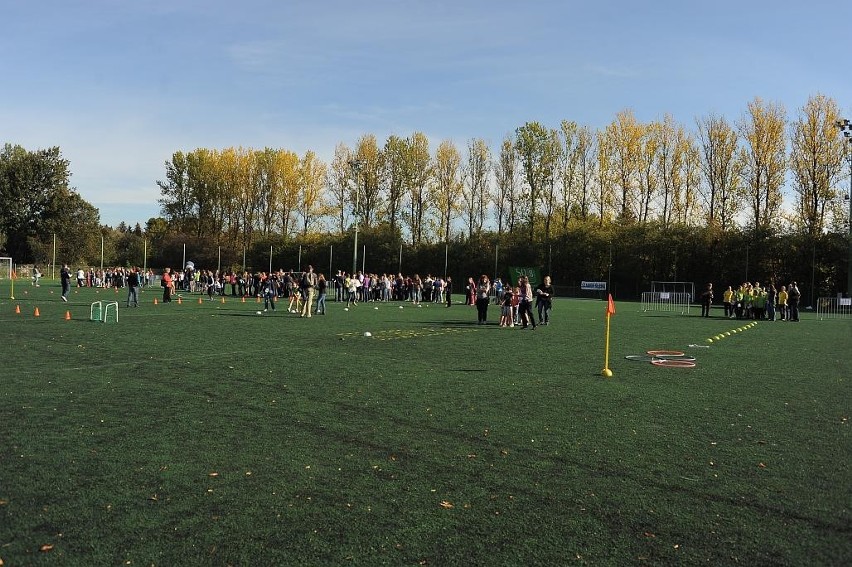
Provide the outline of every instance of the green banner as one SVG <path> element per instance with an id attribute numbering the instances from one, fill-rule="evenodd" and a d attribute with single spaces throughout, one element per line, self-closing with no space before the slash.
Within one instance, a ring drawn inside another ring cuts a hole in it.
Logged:
<path id="1" fill-rule="evenodd" d="M 534 289 L 538 284 L 542 282 L 541 270 L 537 267 L 516 267 L 510 266 L 509 271 L 510 281 L 512 285 L 516 285 L 520 276 L 528 276 L 531 285 Z"/>

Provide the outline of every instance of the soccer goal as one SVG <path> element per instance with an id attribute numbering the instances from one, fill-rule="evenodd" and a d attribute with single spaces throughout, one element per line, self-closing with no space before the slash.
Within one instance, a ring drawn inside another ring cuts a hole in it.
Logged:
<path id="1" fill-rule="evenodd" d="M 843 319 L 852 320 L 852 298 L 836 297 L 820 297 L 817 303 L 817 315 L 819 320 L 832 319 Z"/>
<path id="2" fill-rule="evenodd" d="M 694 300 L 694 282 L 671 282 L 653 281 L 651 291 L 641 293 L 641 308 L 643 312 L 659 312 L 678 313 L 682 315 L 687 315 Z"/>
<path id="3" fill-rule="evenodd" d="M 0 257 L 0 279 L 12 279 L 12 266 L 13 266 L 11 257 Z"/>
<path id="4" fill-rule="evenodd" d="M 0 257 L 0 281 L 7 282 L 10 288 L 9 297 L 11 299 L 15 299 L 14 294 L 14 284 L 13 263 L 11 257 Z"/>

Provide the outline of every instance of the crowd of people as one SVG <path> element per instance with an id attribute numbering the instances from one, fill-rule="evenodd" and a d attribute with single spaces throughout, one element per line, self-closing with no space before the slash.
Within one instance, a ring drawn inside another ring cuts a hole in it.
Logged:
<path id="1" fill-rule="evenodd" d="M 788 285 L 782 285 L 778 288 L 772 281 L 762 287 L 759 281 L 753 284 L 749 282 L 744 282 L 735 289 L 731 285 L 723 292 L 722 301 L 724 312 L 724 317 L 728 318 L 777 321 L 799 322 L 799 304 L 802 293 L 794 280 Z M 709 318 L 714 296 L 712 283 L 708 283 L 700 298 L 702 309 L 701 315 Z"/>
<path id="2" fill-rule="evenodd" d="M 498 278 L 492 283 L 484 273 L 477 281 L 470 277 L 466 286 L 466 304 L 477 306 L 478 324 L 487 324 L 488 308 L 492 301 L 501 307 L 499 324 L 502 328 L 519 326 L 523 329 L 536 329 L 538 325 L 549 325 L 554 291 L 550 276 L 545 276 L 542 281 L 534 290 L 528 276 L 520 276 L 516 286 L 506 285 Z M 533 314 L 533 302 L 538 312 L 538 324 Z"/>
<path id="3" fill-rule="evenodd" d="M 323 273 L 316 273 L 310 265 L 305 271 L 282 270 L 270 272 L 228 271 L 197 269 L 191 262 L 182 270 L 165 269 L 159 278 L 163 303 L 170 303 L 178 292 L 206 295 L 209 300 L 222 296 L 263 298 L 265 311 L 275 311 L 278 301 L 287 301 L 287 313 L 297 313 L 303 317 L 326 314 L 326 300 L 330 297 L 349 306 L 372 302 L 409 302 L 416 305 L 427 303 L 452 306 L 453 282 L 451 277 L 369 273 L 359 271 L 353 274 L 340 270 L 328 279 Z M 554 292 L 550 277 L 546 276 L 534 290 L 528 277 L 521 276 L 514 287 L 498 278 L 493 282 L 484 274 L 477 281 L 470 276 L 464 289 L 465 304 L 477 308 L 478 324 L 487 324 L 489 304 L 494 303 L 500 308 L 499 326 L 506 327 L 534 328 L 549 324 Z M 156 285 L 157 277 L 152 269 L 114 267 L 101 270 L 79 268 L 75 272 L 66 265 L 61 268 L 62 300 L 66 301 L 73 281 L 79 287 L 128 288 L 126 306 L 138 306 L 140 288 Z M 538 311 L 538 323 L 533 314 L 533 304 Z M 38 285 L 38 277 L 33 277 L 33 284 Z"/>

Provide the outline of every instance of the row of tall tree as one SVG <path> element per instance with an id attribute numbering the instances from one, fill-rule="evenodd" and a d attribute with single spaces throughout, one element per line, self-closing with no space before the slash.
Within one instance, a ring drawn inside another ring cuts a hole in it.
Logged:
<path id="1" fill-rule="evenodd" d="M 835 100 L 816 94 L 789 121 L 783 106 L 755 98 L 736 122 L 714 114 L 697 119 L 693 131 L 669 117 L 647 123 L 639 122 L 630 110 L 621 111 L 607 127 L 597 130 L 566 120 L 554 129 L 533 121 L 520 126 L 493 152 L 484 139 L 470 139 L 461 150 L 453 141 L 443 140 L 432 151 L 428 137 L 418 131 L 405 138 L 391 134 L 381 146 L 373 134 L 362 135 L 353 148 L 339 143 L 330 164 L 323 163 L 311 150 L 300 157 L 290 150 L 229 148 L 224 150 L 197 149 L 188 153 L 176 152 L 166 164 L 166 180 L 158 182 L 164 218 L 175 230 L 232 246 L 250 246 L 257 237 L 306 235 L 310 232 L 344 233 L 356 221 L 362 229 L 385 224 L 413 245 L 471 237 L 491 229 L 498 234 L 520 230 L 533 240 L 548 241 L 567 230 L 572 221 L 645 225 L 652 222 L 661 227 L 715 225 L 725 231 L 736 227 L 769 234 L 800 232 L 814 237 L 827 231 L 841 231 L 846 218 L 840 185 L 845 175 L 843 138 L 835 125 L 840 115 Z"/>

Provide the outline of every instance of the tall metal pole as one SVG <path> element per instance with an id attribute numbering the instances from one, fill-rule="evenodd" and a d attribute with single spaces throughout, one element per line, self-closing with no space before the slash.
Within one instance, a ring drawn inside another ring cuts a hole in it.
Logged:
<path id="1" fill-rule="evenodd" d="M 55 279 L 55 275 L 56 255 L 56 233 L 54 233 L 53 236 L 53 256 L 51 274 L 51 279 Z"/>
<path id="2" fill-rule="evenodd" d="M 447 274 L 448 262 L 448 244 L 445 244 L 445 258 L 443 276 L 441 276 L 445 278 Z"/>
<path id="3" fill-rule="evenodd" d="M 401 242 L 399 251 L 398 270 L 398 274 L 401 274 L 402 255 L 403 251 L 403 245 Z"/>
<path id="4" fill-rule="evenodd" d="M 181 271 L 185 270 L 186 266 L 186 245 L 184 242 L 183 247 L 183 254 L 181 267 Z"/>
<path id="5" fill-rule="evenodd" d="M 359 178 L 361 175 L 363 165 L 363 161 L 359 159 L 349 161 L 349 165 L 355 175 L 356 195 L 356 200 L 353 212 L 355 217 L 355 225 L 353 249 L 352 275 L 356 274 L 357 268 L 358 232 L 359 230 L 359 209 L 360 189 Z"/>
<path id="6" fill-rule="evenodd" d="M 246 247 L 244 246 L 243 254 L 242 271 L 245 272 L 246 270 Z"/>
<path id="7" fill-rule="evenodd" d="M 270 245 L 269 264 L 269 269 L 268 273 L 271 273 L 272 271 L 272 263 L 273 247 L 274 246 Z"/>
<path id="8" fill-rule="evenodd" d="M 301 272 L 301 260 L 302 250 L 302 246 L 300 243 L 298 250 L 298 258 L 297 263 L 298 267 L 298 271 Z"/>
<path id="9" fill-rule="evenodd" d="M 330 245 L 329 260 L 329 268 L 328 273 L 330 278 L 332 274 L 333 258 L 333 245 Z"/>
<path id="10" fill-rule="evenodd" d="M 104 263 L 104 238 L 102 235 L 101 240 L 101 254 L 100 267 L 101 271 L 103 271 Z"/>
<path id="11" fill-rule="evenodd" d="M 142 275 L 143 281 L 147 282 L 147 239 L 143 239 L 143 271 Z M 145 287 L 145 285 L 142 286 Z"/>
<path id="12" fill-rule="evenodd" d="M 848 243 L 847 282 L 846 293 L 848 297 L 852 297 L 852 122 L 847 119 L 840 119 L 835 124 L 843 135 L 844 155 L 849 165 L 849 192 L 846 196 L 848 207 L 847 232 Z"/>
<path id="13" fill-rule="evenodd" d="M 362 261 L 362 273 L 366 274 L 365 266 L 366 254 L 366 245 L 363 246 Z"/>
<path id="14" fill-rule="evenodd" d="M 218 257 L 217 268 L 217 272 L 221 274 L 221 246 L 218 246 Z"/>
<path id="15" fill-rule="evenodd" d="M 496 280 L 498 271 L 498 259 L 499 247 L 499 243 L 495 243 L 495 251 L 494 272 L 494 280 Z"/>

